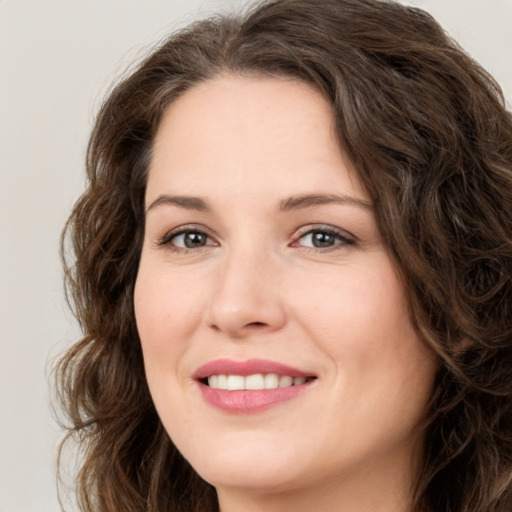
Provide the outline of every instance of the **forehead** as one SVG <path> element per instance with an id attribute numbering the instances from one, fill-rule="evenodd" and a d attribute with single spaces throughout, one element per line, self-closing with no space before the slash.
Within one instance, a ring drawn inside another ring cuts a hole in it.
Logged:
<path id="1" fill-rule="evenodd" d="M 148 183 L 148 196 L 155 190 L 170 185 L 195 189 L 191 193 L 213 181 L 217 184 L 222 183 L 229 189 L 235 183 L 250 183 L 254 190 L 263 185 L 316 188 L 328 188 L 338 181 L 348 181 L 344 186 L 360 195 L 364 195 L 353 166 L 339 144 L 331 105 L 315 88 L 300 81 L 271 77 L 254 77 L 222 76 L 202 83 L 190 89 L 170 105 L 163 118 L 155 139 Z"/>

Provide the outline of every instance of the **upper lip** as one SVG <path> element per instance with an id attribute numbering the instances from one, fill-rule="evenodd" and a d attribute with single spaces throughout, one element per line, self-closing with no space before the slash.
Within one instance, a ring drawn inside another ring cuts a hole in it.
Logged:
<path id="1" fill-rule="evenodd" d="M 274 373 L 280 376 L 303 377 L 311 377 L 315 375 L 308 373 L 298 369 L 275 361 L 260 359 L 251 359 L 243 361 L 238 361 L 227 359 L 218 359 L 207 363 L 198 368 L 193 375 L 194 379 L 199 380 L 204 379 L 212 375 L 233 375 L 246 376 L 256 374 L 267 374 Z"/>

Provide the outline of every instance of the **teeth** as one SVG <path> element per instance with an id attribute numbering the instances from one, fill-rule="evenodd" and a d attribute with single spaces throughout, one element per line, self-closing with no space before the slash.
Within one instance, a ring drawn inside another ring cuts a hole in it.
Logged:
<path id="1" fill-rule="evenodd" d="M 245 388 L 245 380 L 243 376 L 242 376 L 231 375 L 227 376 L 227 389 L 230 390 L 244 390 Z"/>
<path id="2" fill-rule="evenodd" d="M 208 378 L 208 384 L 211 388 L 225 390 L 253 390 L 274 389 L 280 387 L 298 386 L 306 382 L 306 378 L 302 377 L 280 376 L 274 373 L 269 374 L 255 374 L 247 376 L 229 375 L 213 375 Z"/>
<path id="3" fill-rule="evenodd" d="M 227 376 L 225 375 L 218 375 L 218 381 L 217 385 L 219 389 L 227 389 Z"/>
<path id="4" fill-rule="evenodd" d="M 256 374 L 254 375 L 250 375 L 246 377 L 245 378 L 245 389 L 250 390 L 258 390 L 265 389 L 265 380 L 263 375 L 261 374 Z"/>
<path id="5" fill-rule="evenodd" d="M 279 378 L 279 387 L 288 387 L 293 385 L 293 378 L 289 376 L 283 376 Z"/>
<path id="6" fill-rule="evenodd" d="M 274 389 L 279 387 L 279 378 L 277 374 L 267 374 L 264 379 L 265 383 L 265 389 Z"/>

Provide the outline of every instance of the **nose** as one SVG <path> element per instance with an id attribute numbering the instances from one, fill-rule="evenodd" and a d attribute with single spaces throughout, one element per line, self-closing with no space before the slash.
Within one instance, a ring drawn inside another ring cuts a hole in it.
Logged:
<path id="1" fill-rule="evenodd" d="M 278 265 L 269 257 L 254 250 L 245 250 L 239 251 L 232 251 L 222 263 L 214 291 L 210 301 L 208 314 L 210 327 L 225 334 L 234 339 L 241 339 L 254 334 L 260 334 L 274 332 L 282 328 L 286 323 L 286 310 L 282 299 L 283 293 Z"/>

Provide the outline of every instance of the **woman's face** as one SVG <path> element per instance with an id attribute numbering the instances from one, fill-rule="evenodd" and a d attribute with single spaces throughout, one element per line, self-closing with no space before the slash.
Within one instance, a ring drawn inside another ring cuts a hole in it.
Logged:
<path id="1" fill-rule="evenodd" d="M 339 490 L 343 481 L 357 487 L 362 476 L 388 479 L 387 486 L 406 481 L 411 470 L 413 447 L 422 443 L 419 428 L 431 391 L 436 366 L 433 356 L 424 348 L 411 324 L 402 285 L 380 236 L 371 202 L 359 182 L 354 168 L 337 143 L 330 106 L 319 93 L 303 83 L 273 78 L 227 77 L 217 78 L 193 87 L 170 106 L 161 124 L 155 142 L 146 192 L 146 231 L 135 292 L 135 310 L 149 386 L 161 420 L 176 446 L 202 477 L 217 487 L 220 497 L 232 491 L 283 493 L 330 485 Z"/>

